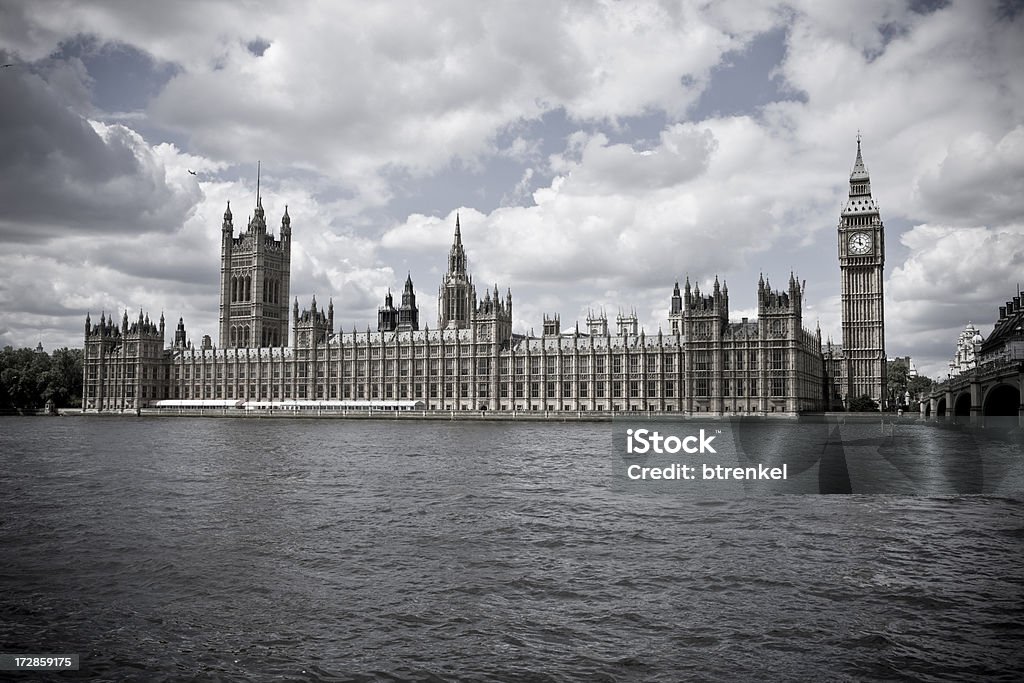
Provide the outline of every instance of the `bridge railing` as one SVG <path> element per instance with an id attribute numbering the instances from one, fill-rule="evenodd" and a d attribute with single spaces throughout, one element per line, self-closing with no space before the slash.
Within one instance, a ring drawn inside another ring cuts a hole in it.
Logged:
<path id="1" fill-rule="evenodd" d="M 1024 363 L 1018 360 L 1007 358 L 990 362 L 962 373 L 936 384 L 928 398 L 941 398 L 945 393 L 958 391 L 976 381 L 989 381 L 1004 374 L 1007 369 L 1015 368 L 1019 370 Z"/>

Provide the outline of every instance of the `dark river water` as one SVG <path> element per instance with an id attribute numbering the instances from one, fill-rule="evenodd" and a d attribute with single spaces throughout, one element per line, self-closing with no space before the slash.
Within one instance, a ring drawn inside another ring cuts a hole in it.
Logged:
<path id="1" fill-rule="evenodd" d="M 68 417 L 0 419 L 0 653 L 79 654 L 78 672 L 4 674 L 15 680 L 655 680 L 1021 680 L 1024 665 L 1024 498 L 1011 490 L 928 494 L 762 495 L 717 499 L 624 484 L 611 474 L 612 425 L 598 424 Z M 941 449 L 943 434 L 933 429 L 927 450 Z M 850 450 L 850 477 L 860 476 Z"/>

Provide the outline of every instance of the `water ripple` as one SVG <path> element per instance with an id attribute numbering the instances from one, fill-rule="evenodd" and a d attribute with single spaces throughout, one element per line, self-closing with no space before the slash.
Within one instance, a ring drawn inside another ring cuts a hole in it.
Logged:
<path id="1" fill-rule="evenodd" d="M 80 653 L 81 671 L 59 674 L 60 680 L 557 681 L 812 679 L 1018 680 L 1024 664 L 1024 505 L 1010 497 L 792 496 L 727 500 L 699 500 L 614 490 L 606 464 L 611 432 L 607 425 L 113 419 L 3 419 L 0 425 L 0 651 Z"/>

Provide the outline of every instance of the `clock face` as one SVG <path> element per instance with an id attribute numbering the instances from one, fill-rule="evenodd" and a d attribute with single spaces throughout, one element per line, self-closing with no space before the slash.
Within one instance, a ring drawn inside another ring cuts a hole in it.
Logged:
<path id="1" fill-rule="evenodd" d="M 859 232 L 852 235 L 849 240 L 849 252 L 858 255 L 868 253 L 872 247 L 872 240 L 870 234 Z"/>

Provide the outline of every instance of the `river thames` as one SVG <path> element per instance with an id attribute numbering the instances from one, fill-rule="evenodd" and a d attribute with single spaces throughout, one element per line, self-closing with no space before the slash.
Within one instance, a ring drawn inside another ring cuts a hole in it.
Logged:
<path id="1" fill-rule="evenodd" d="M 66 417 L 0 419 L 0 653 L 79 654 L 79 671 L 13 675 L 28 680 L 390 680 L 943 680 L 973 678 L 1017 681 L 1024 668 L 1024 498 L 1003 467 L 993 490 L 973 479 L 963 489 L 930 484 L 919 463 L 902 470 L 906 480 L 926 483 L 924 489 L 882 494 L 857 494 L 866 469 L 855 445 L 846 450 L 846 479 L 854 481 L 853 495 L 690 496 L 674 488 L 633 486 L 614 472 L 612 424 Z M 941 453 L 957 435 L 921 425 L 904 443 L 922 443 L 921 453 Z M 795 467 L 824 483 L 825 457 Z"/>

